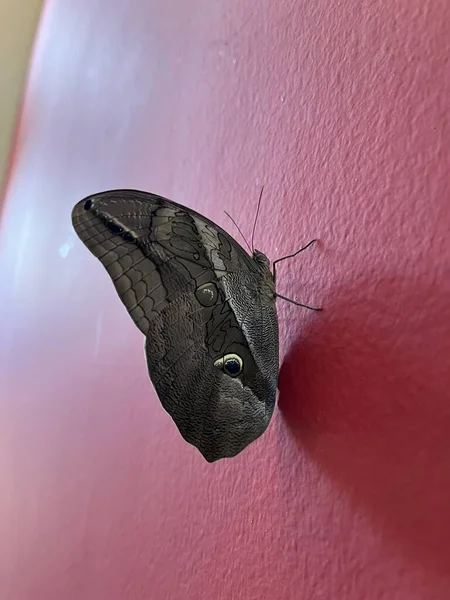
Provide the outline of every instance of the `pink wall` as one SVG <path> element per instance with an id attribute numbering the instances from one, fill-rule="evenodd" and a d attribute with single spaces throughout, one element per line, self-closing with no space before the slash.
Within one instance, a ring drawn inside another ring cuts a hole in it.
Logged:
<path id="1" fill-rule="evenodd" d="M 450 345 L 449 192 L 450 4 L 445 0 L 341 1 L 313 0 L 244 3 L 240 0 L 132 0 L 49 1 L 39 31 L 3 213 L 0 242 L 0 599 L 5 600 L 319 599 L 330 600 L 441 600 L 450 598 L 450 419 L 449 366 Z M 70 223 L 71 206 L 84 195 L 107 188 L 132 186 L 158 192 L 201 211 L 235 233 L 222 210 L 227 209 L 249 236 L 261 183 L 266 183 L 256 245 L 273 259 L 318 236 L 321 244 L 280 268 L 278 290 L 306 302 L 322 303 L 326 312 L 316 314 L 279 302 L 281 367 L 279 408 L 267 433 L 237 458 L 208 465 L 194 448 L 184 443 L 155 396 L 146 374 L 141 335 L 124 311 L 105 272 L 76 238 Z"/>

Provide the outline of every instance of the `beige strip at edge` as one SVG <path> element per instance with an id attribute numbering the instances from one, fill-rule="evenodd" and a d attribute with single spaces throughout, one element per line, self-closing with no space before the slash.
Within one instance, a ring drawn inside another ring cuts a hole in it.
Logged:
<path id="1" fill-rule="evenodd" d="M 0 190 L 4 192 L 8 175 L 9 157 L 13 146 L 17 120 L 19 116 L 33 43 L 42 8 L 43 0 L 1 0 L 0 5 Z M 0 206 L 4 199 L 0 198 Z"/>

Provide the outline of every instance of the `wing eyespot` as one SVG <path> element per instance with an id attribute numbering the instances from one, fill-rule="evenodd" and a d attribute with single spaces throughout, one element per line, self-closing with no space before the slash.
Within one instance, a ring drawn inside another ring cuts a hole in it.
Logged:
<path id="1" fill-rule="evenodd" d="M 123 239 L 128 242 L 133 243 L 137 242 L 136 241 L 136 238 L 131 231 L 126 231 L 123 235 Z"/>
<path id="2" fill-rule="evenodd" d="M 107 224 L 108 229 L 113 233 L 118 234 L 122 234 L 124 231 L 123 227 L 113 221 L 108 221 Z"/>
<path id="3" fill-rule="evenodd" d="M 214 362 L 214 366 L 222 370 L 226 374 L 234 378 L 238 376 L 242 373 L 243 367 L 243 362 L 242 358 L 238 355 L 233 353 L 234 354 L 228 354 L 223 357 L 218 359 Z"/>
<path id="4" fill-rule="evenodd" d="M 195 293 L 197 299 L 200 304 L 205 307 L 210 307 L 215 305 L 217 301 L 218 297 L 218 290 L 216 285 L 212 282 L 208 282 L 198 287 Z"/>

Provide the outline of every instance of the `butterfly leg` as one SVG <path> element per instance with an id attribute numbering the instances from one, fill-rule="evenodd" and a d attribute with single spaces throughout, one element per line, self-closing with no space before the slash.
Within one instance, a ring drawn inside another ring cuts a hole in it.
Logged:
<path id="1" fill-rule="evenodd" d="M 324 310 L 320 307 L 314 307 L 301 303 L 300 303 L 277 293 L 275 293 L 275 296 L 290 303 L 310 310 L 317 311 L 321 311 Z"/>
<path id="2" fill-rule="evenodd" d="M 307 244 L 292 254 L 281 257 L 277 259 L 273 262 L 272 269 L 274 283 L 276 283 L 276 264 L 290 258 L 294 257 L 305 250 L 318 240 L 314 239 Z"/>
<path id="3" fill-rule="evenodd" d="M 318 240 L 314 239 L 307 244 L 298 250 L 294 253 L 290 255 L 285 256 L 278 259 L 273 262 L 273 275 L 274 285 L 276 282 L 276 264 L 289 258 L 293 258 L 301 252 L 305 250 Z M 314 307 L 298 302 L 286 297 L 279 294 L 275 292 L 275 296 L 292 304 L 306 308 L 310 310 L 316 311 L 320 311 L 323 309 L 319 307 Z"/>

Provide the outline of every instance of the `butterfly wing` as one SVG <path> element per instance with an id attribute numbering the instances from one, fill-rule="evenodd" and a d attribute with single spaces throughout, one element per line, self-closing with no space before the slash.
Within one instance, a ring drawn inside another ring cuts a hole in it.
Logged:
<path id="1" fill-rule="evenodd" d="M 146 351 L 149 374 L 162 404 L 172 417 L 184 438 L 197 447 L 208 461 L 235 455 L 266 430 L 274 408 L 278 373 L 278 327 L 270 270 L 264 270 L 222 229 L 196 212 L 156 195 L 133 190 L 116 190 L 93 195 L 78 203 L 73 210 L 72 219 L 77 235 L 106 268 L 127 311 L 146 338 Z"/>

